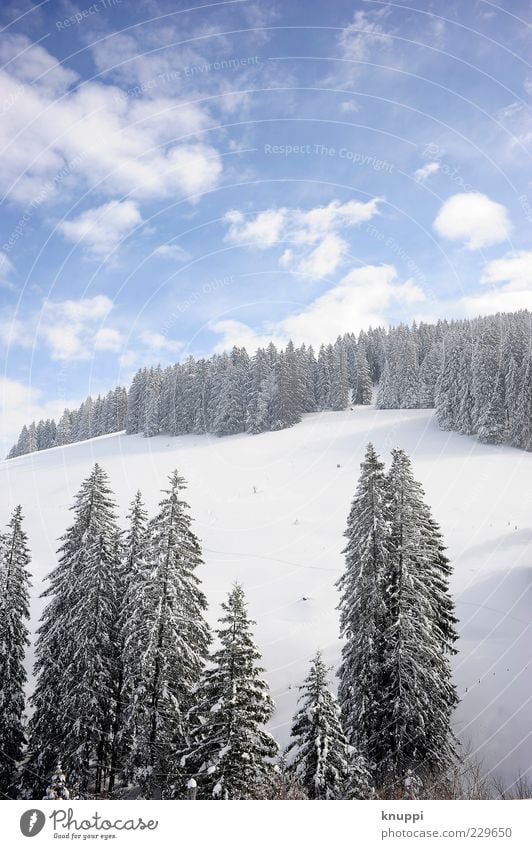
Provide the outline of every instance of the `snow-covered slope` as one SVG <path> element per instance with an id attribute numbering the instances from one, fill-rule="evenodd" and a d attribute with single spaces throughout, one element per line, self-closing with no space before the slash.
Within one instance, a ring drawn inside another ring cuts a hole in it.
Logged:
<path id="1" fill-rule="evenodd" d="M 154 509 L 169 472 L 176 466 L 189 482 L 188 498 L 206 558 L 202 576 L 210 604 L 210 620 L 216 622 L 220 602 L 235 579 L 244 584 L 277 710 L 271 727 L 281 742 L 286 742 L 299 684 L 306 674 L 308 660 L 319 646 L 331 664 L 337 665 L 339 652 L 335 581 L 342 569 L 343 531 L 366 443 L 371 439 L 387 463 L 391 447 L 403 447 L 412 458 L 416 477 L 422 482 L 436 519 L 440 521 L 454 566 L 453 590 L 460 620 L 460 651 L 453 665 L 462 702 L 455 719 L 456 732 L 471 743 L 486 767 L 509 778 L 532 765 L 531 705 L 532 667 L 530 663 L 532 591 L 532 454 L 506 447 L 482 446 L 471 438 L 439 431 L 430 411 L 379 411 L 370 407 L 345 412 L 308 415 L 296 428 L 275 433 L 218 438 L 205 436 L 147 438 L 117 435 L 30 455 L 0 464 L 1 519 L 4 524 L 13 505 L 22 503 L 34 559 L 32 627 L 36 626 L 42 607 L 42 579 L 54 565 L 57 539 L 70 522 L 69 507 L 77 489 L 97 460 L 110 476 L 123 518 L 134 492 L 140 487 L 150 510 Z"/>

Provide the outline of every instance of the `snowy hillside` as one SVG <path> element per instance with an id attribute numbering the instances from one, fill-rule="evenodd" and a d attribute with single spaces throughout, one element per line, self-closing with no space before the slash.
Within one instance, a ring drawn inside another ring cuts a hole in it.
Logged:
<path id="1" fill-rule="evenodd" d="M 279 432 L 218 438 L 210 436 L 154 437 L 114 435 L 28 455 L 0 464 L 1 520 L 5 523 L 14 504 L 22 503 L 33 557 L 32 629 L 36 626 L 42 607 L 42 580 L 55 564 L 56 541 L 70 523 L 69 510 L 74 494 L 96 460 L 107 470 L 123 518 L 134 492 L 140 487 L 149 510 L 153 512 L 170 471 L 177 467 L 189 483 L 187 498 L 203 548 L 205 563 L 201 573 L 210 606 L 209 617 L 214 624 L 222 600 L 235 578 L 243 583 L 256 624 L 255 632 L 277 708 L 271 727 L 280 742 L 286 742 L 299 684 L 306 674 L 310 657 L 320 647 L 329 663 L 337 665 L 339 653 L 336 580 L 342 569 L 343 531 L 366 443 L 371 440 L 387 464 L 391 447 L 403 447 L 411 457 L 416 478 L 422 482 L 436 521 L 440 522 L 454 568 L 452 588 L 455 597 L 461 637 L 454 666 L 461 703 L 455 718 L 455 731 L 465 740 L 470 740 L 486 768 L 510 778 L 532 762 L 532 737 L 528 734 L 532 682 L 530 613 L 532 597 L 532 454 L 507 447 L 480 445 L 472 438 L 440 431 L 428 410 L 380 410 L 358 406 L 352 411 L 308 415 L 297 427 Z"/>

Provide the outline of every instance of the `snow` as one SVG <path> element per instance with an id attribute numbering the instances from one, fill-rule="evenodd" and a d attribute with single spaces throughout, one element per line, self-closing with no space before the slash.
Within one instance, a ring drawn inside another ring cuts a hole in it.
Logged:
<path id="1" fill-rule="evenodd" d="M 327 664 L 337 665 L 339 658 L 337 592 L 333 584 L 343 569 L 343 533 L 365 446 L 370 439 L 388 466 L 390 448 L 401 447 L 411 456 L 415 478 L 421 481 L 435 519 L 440 523 L 454 568 L 452 586 L 459 618 L 459 655 L 452 661 L 461 702 L 455 716 L 455 731 L 472 747 L 487 769 L 513 779 L 520 768 L 524 773 L 532 762 L 532 738 L 529 721 L 532 666 L 530 662 L 532 581 L 532 454 L 505 446 L 481 445 L 473 438 L 440 431 L 430 410 L 377 410 L 371 407 L 356 407 L 351 411 L 310 414 L 293 429 L 256 435 L 157 437 L 149 439 L 117 434 L 0 462 L 0 517 L 5 525 L 14 505 L 21 502 L 33 558 L 32 631 L 43 608 L 42 579 L 54 565 L 58 538 L 72 521 L 71 506 L 74 494 L 97 460 L 108 473 L 118 502 L 122 525 L 133 495 L 139 487 L 152 516 L 169 473 L 176 467 L 190 485 L 185 495 L 195 519 L 194 530 L 202 540 L 205 565 L 198 570 L 209 601 L 209 621 L 214 625 L 220 612 L 219 605 L 235 580 L 243 584 L 252 618 L 258 621 L 254 631 L 277 709 L 269 728 L 283 746 L 288 740 L 291 718 L 311 658 L 319 647 Z M 29 670 L 34 659 L 30 651 L 26 662 Z"/>

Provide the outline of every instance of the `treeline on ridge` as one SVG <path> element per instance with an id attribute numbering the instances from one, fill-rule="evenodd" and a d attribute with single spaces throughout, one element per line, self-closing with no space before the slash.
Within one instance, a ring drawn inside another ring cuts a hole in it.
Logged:
<path id="1" fill-rule="evenodd" d="M 532 313 L 525 311 L 467 320 L 373 329 L 339 336 L 334 344 L 322 345 L 316 355 L 312 346 L 287 344 L 281 351 L 272 343 L 250 356 L 245 348 L 234 347 L 230 352 L 161 367 L 141 368 L 135 375 L 128 391 L 119 386 L 103 398 L 88 398 L 77 411 L 65 410 L 57 426 L 53 420 L 25 426 L 8 456 L 12 457 L 125 429 L 128 434 L 141 433 L 148 437 L 160 434 L 212 433 L 221 436 L 246 432 L 252 434 L 283 429 L 298 423 L 306 412 L 347 409 L 351 404 L 364 405 L 372 403 L 373 387 L 378 384 L 376 403 L 380 409 L 411 408 L 435 408 L 441 428 L 477 436 L 483 443 L 507 443 L 526 450 L 532 450 Z"/>

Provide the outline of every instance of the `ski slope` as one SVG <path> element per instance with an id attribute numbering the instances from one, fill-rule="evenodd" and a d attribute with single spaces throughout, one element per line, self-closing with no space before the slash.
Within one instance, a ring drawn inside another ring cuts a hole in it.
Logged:
<path id="1" fill-rule="evenodd" d="M 271 726 L 280 743 L 286 743 L 299 685 L 315 650 L 320 647 L 331 666 L 339 664 L 337 593 L 333 584 L 343 569 L 343 532 L 366 444 L 370 439 L 388 465 L 390 448 L 405 448 L 445 536 L 454 569 L 452 588 L 460 621 L 459 653 L 453 663 L 461 703 L 455 715 L 455 730 L 484 763 L 485 771 L 500 774 L 508 782 L 532 766 L 532 667 L 530 660 L 532 641 L 532 455 L 504 446 L 484 446 L 469 437 L 439 431 L 430 410 L 377 410 L 371 407 L 355 407 L 352 411 L 308 415 L 300 425 L 281 432 L 218 438 L 210 436 L 154 437 L 113 435 L 0 463 L 1 520 L 4 525 L 14 504 L 22 503 L 33 556 L 32 631 L 36 627 L 42 608 L 42 579 L 54 566 L 57 540 L 71 521 L 69 510 L 74 494 L 96 460 L 107 470 L 119 505 L 121 523 L 136 489 L 141 488 L 148 508 L 153 513 L 169 472 L 176 467 L 189 483 L 187 497 L 203 547 L 205 564 L 201 573 L 210 606 L 209 619 L 215 625 L 220 603 L 234 580 L 243 582 L 276 709 Z M 27 660 L 29 670 L 34 659 L 30 651 Z"/>

